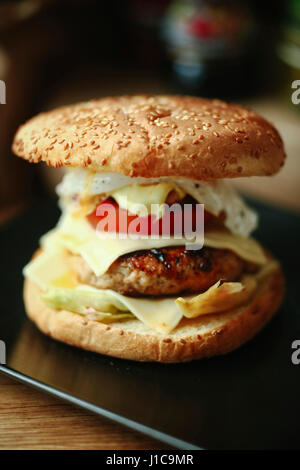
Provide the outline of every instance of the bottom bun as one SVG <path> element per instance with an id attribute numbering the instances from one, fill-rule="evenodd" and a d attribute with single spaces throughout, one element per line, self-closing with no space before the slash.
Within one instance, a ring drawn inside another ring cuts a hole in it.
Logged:
<path id="1" fill-rule="evenodd" d="M 26 310 L 29 317 L 42 332 L 57 340 L 88 350 L 106 355 L 138 361 L 153 361 L 169 363 L 188 361 L 227 353 L 237 348 L 253 337 L 271 318 L 278 309 L 282 301 L 284 293 L 284 281 L 281 269 L 277 267 L 264 277 L 259 287 L 251 301 L 229 312 L 213 315 L 207 315 L 192 319 L 183 318 L 177 327 L 166 336 L 148 328 L 137 319 L 107 324 L 87 319 L 77 314 L 64 310 L 57 311 L 48 307 L 41 298 L 41 292 L 38 286 L 26 278 L 24 286 L 24 297 Z"/>

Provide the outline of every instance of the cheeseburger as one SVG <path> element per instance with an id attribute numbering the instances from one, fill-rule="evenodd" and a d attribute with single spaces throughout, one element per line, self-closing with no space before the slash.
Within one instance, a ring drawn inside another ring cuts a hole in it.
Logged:
<path id="1" fill-rule="evenodd" d="M 62 214 L 56 227 L 41 238 L 40 247 L 24 270 L 24 297 L 27 314 L 44 334 L 69 344 L 106 355 L 141 361 L 180 362 L 227 353 L 249 340 L 267 323 L 278 309 L 283 298 L 284 282 L 279 262 L 250 235 L 257 226 L 257 214 L 246 205 L 229 182 L 230 178 L 273 175 L 283 166 L 285 155 L 282 141 L 276 129 L 264 119 L 246 108 L 216 100 L 175 96 L 125 96 L 97 100 L 65 107 L 38 115 L 20 127 L 14 139 L 13 149 L 16 154 L 34 163 L 42 161 L 51 166 L 67 168 L 57 190 Z M 184 229 L 186 221 L 190 222 L 190 233 Z"/>

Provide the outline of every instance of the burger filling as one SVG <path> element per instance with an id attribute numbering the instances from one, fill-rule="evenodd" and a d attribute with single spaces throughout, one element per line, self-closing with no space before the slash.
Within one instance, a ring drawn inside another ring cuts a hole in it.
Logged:
<path id="1" fill-rule="evenodd" d="M 58 188 L 62 215 L 58 225 L 41 239 L 42 253 L 25 267 L 24 274 L 41 287 L 43 300 L 52 308 L 59 310 L 64 309 L 83 315 L 90 319 L 105 322 L 129 321 L 137 318 L 148 327 L 165 334 L 173 330 L 183 317 L 192 318 L 202 315 L 216 314 L 237 308 L 253 295 L 258 285 L 258 280 L 269 264 L 266 256 L 260 245 L 249 236 L 257 224 L 257 215 L 248 208 L 229 183 L 222 181 L 209 182 L 185 180 L 132 178 L 110 173 L 93 173 L 83 169 L 73 169 L 67 173 Z M 197 204 L 204 204 L 204 241 L 200 233 L 193 233 L 200 244 L 198 249 L 187 249 L 187 239 L 180 223 L 177 228 L 175 215 L 165 224 L 168 211 L 175 204 L 180 210 L 182 220 L 190 220 L 192 230 L 196 230 Z M 133 233 L 134 228 L 136 237 L 127 237 Z M 110 225 L 109 217 L 114 214 Z"/>
<path id="2" fill-rule="evenodd" d="M 143 250 L 120 256 L 111 266 L 107 272 L 100 276 L 96 276 L 84 259 L 76 255 L 72 257 L 73 268 L 81 282 L 91 285 L 100 289 L 111 289 L 125 295 L 134 296 L 163 296 L 195 293 L 206 290 L 220 280 L 233 281 L 240 278 L 241 274 L 245 272 L 256 271 L 257 266 L 242 259 L 231 251 L 204 247 L 200 250 L 192 251 L 187 250 L 183 247 L 168 247 L 160 249 Z"/>

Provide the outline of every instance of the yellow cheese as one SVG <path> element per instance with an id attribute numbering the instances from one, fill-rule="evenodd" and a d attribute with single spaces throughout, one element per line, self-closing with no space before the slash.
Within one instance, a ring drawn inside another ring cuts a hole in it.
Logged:
<path id="1" fill-rule="evenodd" d="M 65 273 L 52 280 L 51 285 L 54 287 L 66 288 L 71 289 L 77 287 L 78 283 L 77 283 L 74 275 L 70 272 L 65 272 Z"/>
<path id="2" fill-rule="evenodd" d="M 267 261 L 264 251 L 261 245 L 254 239 L 250 237 L 245 237 L 241 235 L 234 234 L 225 228 L 221 229 L 216 230 L 209 230 L 205 232 L 205 236 L 204 245 L 210 247 L 220 249 L 227 249 L 234 252 L 243 259 L 247 261 L 255 263 L 261 265 L 266 263 Z"/>
<path id="3" fill-rule="evenodd" d="M 163 214 L 163 204 L 165 203 L 170 192 L 175 191 L 181 200 L 186 194 L 186 192 L 174 183 L 168 182 L 163 182 L 161 183 L 145 185 L 133 184 L 120 188 L 109 193 L 113 197 L 120 207 L 127 210 L 131 213 L 144 217 L 150 214 L 156 215 L 160 219 Z"/>
<path id="4" fill-rule="evenodd" d="M 47 250 L 47 252 L 44 252 L 33 259 L 30 263 L 26 265 L 23 271 L 24 276 L 29 278 L 43 290 L 46 290 L 56 279 L 61 278 L 66 275 L 66 255 L 65 250 L 59 247 L 55 247 L 54 249 Z"/>

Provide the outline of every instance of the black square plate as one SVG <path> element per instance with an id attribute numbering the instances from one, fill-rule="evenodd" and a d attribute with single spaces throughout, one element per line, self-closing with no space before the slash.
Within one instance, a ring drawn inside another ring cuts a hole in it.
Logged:
<path id="1" fill-rule="evenodd" d="M 256 338 L 238 350 L 225 356 L 185 364 L 169 365 L 146 363 L 137 363 L 115 359 L 83 351 L 57 342 L 41 334 L 25 316 L 22 298 L 22 268 L 28 261 L 38 244 L 38 237 L 55 225 L 59 214 L 55 201 L 46 200 L 40 203 L 0 231 L 1 251 L 1 284 L 0 339 L 6 342 L 7 356 L 6 365 L 0 366 L 1 371 L 15 378 L 100 414 L 182 449 L 204 448 L 211 449 L 255 449 L 300 448 L 300 366 L 292 363 L 292 341 L 300 340 L 299 283 L 299 260 L 300 222 L 299 217 L 284 211 L 252 202 L 260 215 L 260 227 L 256 235 L 282 262 L 287 281 L 287 291 L 284 304 L 277 316 Z"/>

